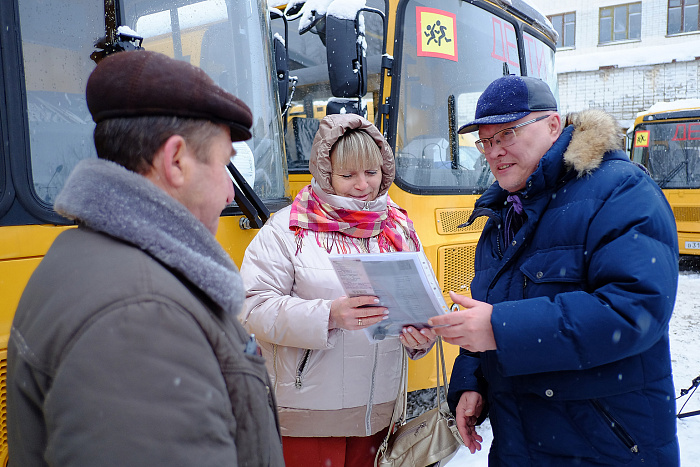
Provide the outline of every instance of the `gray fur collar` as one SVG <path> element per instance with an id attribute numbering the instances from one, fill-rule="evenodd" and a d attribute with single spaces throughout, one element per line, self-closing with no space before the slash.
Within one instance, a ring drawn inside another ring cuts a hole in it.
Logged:
<path id="1" fill-rule="evenodd" d="M 575 130 L 564 156 L 564 161 L 567 167 L 572 167 L 580 177 L 588 174 L 601 165 L 604 154 L 612 150 L 622 150 L 622 130 L 614 117 L 604 111 L 596 109 L 593 109 L 567 115 L 563 126 L 574 125 Z"/>
<path id="2" fill-rule="evenodd" d="M 184 276 L 207 295 L 227 313 L 239 314 L 245 296 L 242 281 L 235 264 L 207 228 L 182 205 L 153 184 L 146 178 L 110 161 L 98 159 L 85 159 L 76 166 L 56 200 L 55 209 L 58 213 L 72 220 L 76 220 L 94 230 L 108 234 L 137 246 Z"/>

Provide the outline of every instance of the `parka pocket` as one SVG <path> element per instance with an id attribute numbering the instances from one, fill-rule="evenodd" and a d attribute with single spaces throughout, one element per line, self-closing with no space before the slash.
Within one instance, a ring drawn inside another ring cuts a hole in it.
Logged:
<path id="1" fill-rule="evenodd" d="M 591 402 L 596 411 L 602 416 L 605 423 L 610 428 L 612 432 L 625 446 L 631 453 L 635 454 L 639 453 L 638 445 L 625 428 L 610 411 L 606 409 L 602 403 L 594 398 Z"/>
<path id="2" fill-rule="evenodd" d="M 636 459 L 641 462 L 632 437 L 625 429 L 628 439 L 624 441 L 598 409 L 591 400 L 546 401 L 538 396 L 530 396 L 525 399 L 520 407 L 523 424 L 525 428 L 524 434 L 534 452 L 544 454 L 548 459 L 552 456 L 571 460 L 576 459 L 587 466 L 602 460 L 605 465 L 612 464 L 626 465 Z M 610 419 L 616 420 L 609 412 Z"/>
<path id="3" fill-rule="evenodd" d="M 297 365 L 295 377 L 295 389 L 301 389 L 303 382 L 303 375 L 306 369 L 309 364 L 309 361 L 312 351 L 311 349 L 304 349 L 301 357 Z"/>
<path id="4" fill-rule="evenodd" d="M 528 258 L 520 267 L 523 276 L 523 298 L 538 296 L 546 296 L 552 298 L 559 293 L 576 290 L 581 290 L 585 288 L 586 281 L 585 277 L 585 256 L 583 247 L 566 247 L 537 252 Z"/>

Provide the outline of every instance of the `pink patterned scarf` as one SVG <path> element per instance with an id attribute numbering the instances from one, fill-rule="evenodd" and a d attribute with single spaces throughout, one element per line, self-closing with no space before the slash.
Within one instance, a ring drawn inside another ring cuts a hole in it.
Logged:
<path id="1" fill-rule="evenodd" d="M 381 212 L 369 211 L 359 211 L 336 208 L 327 203 L 322 202 L 315 194 L 310 185 L 305 187 L 299 192 L 292 205 L 290 219 L 290 229 L 295 230 L 295 235 L 299 238 L 304 236 L 307 230 L 315 232 L 338 232 L 352 238 L 366 239 L 377 236 L 380 252 L 395 251 L 419 251 L 419 243 L 412 221 L 408 218 L 406 211 L 393 204 L 387 195 L 387 209 Z"/>

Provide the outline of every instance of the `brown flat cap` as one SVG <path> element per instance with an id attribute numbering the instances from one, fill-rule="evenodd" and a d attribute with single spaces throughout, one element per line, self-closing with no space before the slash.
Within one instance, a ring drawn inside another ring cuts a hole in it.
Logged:
<path id="1" fill-rule="evenodd" d="M 173 59 L 163 54 L 141 50 L 114 53 L 101 60 L 88 79 L 86 90 L 87 105 L 95 123 L 112 118 L 144 116 L 170 116 L 203 119 L 230 126 L 232 141 L 241 141 L 251 138 L 252 113 L 246 104 L 220 87 L 201 69 L 186 62 Z"/>

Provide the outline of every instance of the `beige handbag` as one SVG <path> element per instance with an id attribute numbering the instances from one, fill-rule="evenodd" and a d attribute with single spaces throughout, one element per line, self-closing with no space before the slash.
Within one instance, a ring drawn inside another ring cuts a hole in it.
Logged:
<path id="1" fill-rule="evenodd" d="M 455 418 L 450 412 L 445 401 L 441 403 L 440 386 L 440 374 L 441 370 L 446 395 L 448 388 L 442 343 L 439 336 L 436 341 L 437 389 L 437 407 L 426 412 L 406 422 L 407 396 L 407 359 L 405 349 L 403 353 L 401 382 L 390 425 L 391 429 L 377 453 L 375 460 L 375 467 L 425 467 L 441 461 L 448 461 L 464 443 L 457 429 Z"/>

